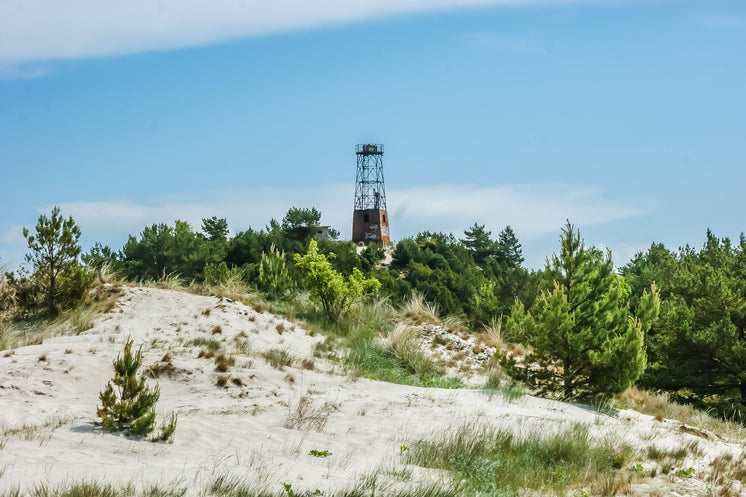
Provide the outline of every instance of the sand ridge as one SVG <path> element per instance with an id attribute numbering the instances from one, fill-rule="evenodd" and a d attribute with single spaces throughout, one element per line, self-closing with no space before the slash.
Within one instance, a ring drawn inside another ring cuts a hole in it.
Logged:
<path id="1" fill-rule="evenodd" d="M 11 354 L 0 353 L 0 434 L 0 491 L 43 484 L 57 486 L 83 480 L 130 483 L 143 489 L 152 484 L 176 484 L 187 488 L 187 495 L 197 495 L 217 477 L 227 475 L 262 483 L 273 492 L 281 489 L 280 482 L 291 482 L 294 489 L 328 492 L 350 487 L 375 470 L 391 479 L 391 485 L 408 485 L 414 482 L 444 482 L 447 476 L 439 472 L 404 464 L 400 447 L 411 439 L 430 436 L 476 420 L 510 428 L 518 432 L 547 431 L 578 423 L 587 423 L 595 437 L 620 436 L 635 446 L 675 447 L 696 439 L 703 453 L 684 462 L 704 474 L 711 459 L 725 452 L 740 454 L 740 445 L 712 438 L 706 439 L 679 431 L 675 426 L 632 411 L 622 411 L 614 418 L 580 406 L 527 396 L 510 402 L 500 395 L 488 395 L 477 389 L 427 389 L 354 378 L 337 364 L 313 357 L 313 349 L 324 337 L 311 335 L 298 324 L 231 300 L 152 288 L 125 287 L 117 306 L 81 335 L 50 338 L 42 344 L 18 348 Z M 179 415 L 174 443 L 152 443 L 102 431 L 96 424 L 97 395 L 112 375 L 112 362 L 121 351 L 128 336 L 143 350 L 143 366 L 165 366 L 148 382 L 159 383 L 162 395 L 156 407 L 161 421 L 173 410 Z M 199 339 L 220 341 L 221 351 L 234 357 L 235 365 L 227 372 L 216 371 L 213 359 L 197 356 L 206 347 L 189 344 Z M 260 353 L 281 348 L 298 360 L 314 361 L 314 371 L 295 366 L 281 369 L 271 367 Z M 693 479 L 679 485 L 693 496 L 705 492 L 705 483 Z M 310 450 L 330 451 L 330 457 L 313 457 Z M 229 376 L 226 388 L 217 386 L 218 376 Z"/>

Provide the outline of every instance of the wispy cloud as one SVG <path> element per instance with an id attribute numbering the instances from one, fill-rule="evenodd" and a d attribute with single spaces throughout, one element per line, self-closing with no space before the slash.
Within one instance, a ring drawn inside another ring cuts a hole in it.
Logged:
<path id="1" fill-rule="evenodd" d="M 174 49 L 215 43 L 248 36 L 311 28 L 417 12 L 505 5 L 573 3 L 610 0 L 320 0 L 310 2 L 303 0 L 214 0 L 207 2 L 200 0 L 131 0 L 124 2 L 112 2 L 96 0 L 0 0 L 0 67 L 12 67 L 27 62 L 129 54 L 147 51 Z"/>
<path id="2" fill-rule="evenodd" d="M 527 263 L 533 267 L 541 267 L 545 257 L 555 250 L 556 239 L 566 218 L 582 229 L 646 215 L 652 206 L 633 205 L 611 199 L 601 190 L 553 184 L 540 185 L 494 186 L 454 185 L 425 186 L 387 191 L 388 207 L 392 236 L 396 240 L 415 235 L 421 231 L 447 232 L 462 238 L 463 231 L 475 223 L 484 224 L 495 235 L 507 225 L 511 225 L 523 244 Z M 172 224 L 177 219 L 189 222 L 194 229 L 199 229 L 203 217 L 226 217 L 232 230 L 260 229 L 266 226 L 271 218 L 280 220 L 290 207 L 315 207 L 323 213 L 322 222 L 340 230 L 343 239 L 350 239 L 353 193 L 349 184 L 334 184 L 313 188 L 251 188 L 204 192 L 199 199 L 186 195 L 145 203 L 122 200 L 74 201 L 60 204 L 63 216 L 72 215 L 83 231 L 82 244 L 88 247 L 98 240 L 115 248 L 121 248 L 129 235 L 138 235 L 144 227 L 156 223 Z M 25 249 L 20 226 L 0 225 L 0 255 L 4 262 L 21 263 Z M 639 247 L 615 247 L 615 260 L 625 260 Z M 52 206 L 39 206 L 39 213 L 48 213 Z M 26 226 L 33 227 L 33 219 Z"/>

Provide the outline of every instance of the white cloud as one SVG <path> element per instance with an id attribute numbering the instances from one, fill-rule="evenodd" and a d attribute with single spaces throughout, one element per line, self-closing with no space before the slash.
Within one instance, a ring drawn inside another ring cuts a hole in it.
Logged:
<path id="1" fill-rule="evenodd" d="M 512 226 L 523 245 L 527 263 L 532 267 L 539 267 L 554 248 L 558 234 L 566 219 L 570 219 L 578 228 L 604 224 L 643 215 L 650 211 L 646 206 L 635 206 L 608 199 L 601 190 L 553 184 L 539 185 L 495 186 L 453 185 L 424 186 L 387 191 L 387 197 L 392 237 L 397 240 L 425 231 L 452 233 L 458 237 L 475 222 L 485 225 L 495 235 L 507 225 Z M 280 220 L 290 207 L 315 207 L 322 212 L 322 222 L 340 230 L 342 240 L 350 237 L 354 190 L 349 184 L 332 184 L 314 188 L 247 188 L 204 192 L 199 199 L 185 195 L 148 203 L 141 203 L 124 200 L 73 201 L 60 204 L 62 215 L 73 217 L 81 228 L 83 245 L 87 247 L 98 241 L 119 249 L 130 234 L 139 235 L 143 228 L 154 223 L 172 224 L 177 219 L 189 222 L 194 229 L 199 229 L 202 217 L 226 217 L 232 230 L 261 229 L 273 218 Z M 0 226 L 0 255 L 5 262 L 22 260 L 24 249 L 20 226 Z M 53 206 L 41 206 L 39 213 L 49 212 Z"/>
<path id="2" fill-rule="evenodd" d="M 402 238 L 413 235 L 422 230 L 452 232 L 458 235 L 476 221 L 497 232 L 509 223 L 521 237 L 529 240 L 557 232 L 567 218 L 579 226 L 590 226 L 642 215 L 648 211 L 643 207 L 627 205 L 605 198 L 601 190 L 557 185 L 479 186 L 465 185 L 437 185 L 388 191 L 388 207 L 394 238 Z M 197 229 L 203 217 L 226 217 L 233 229 L 262 228 L 274 217 L 279 220 L 290 207 L 316 207 L 323 213 L 322 222 L 330 224 L 349 237 L 354 193 L 349 184 L 334 184 L 313 188 L 253 188 L 206 192 L 200 200 L 172 198 L 167 201 L 148 205 L 123 201 L 70 202 L 61 204 L 63 215 L 72 215 L 84 230 L 137 233 L 146 225 L 163 222 L 170 223 L 177 219 L 188 221 Z"/>
<path id="3" fill-rule="evenodd" d="M 512 225 L 520 239 L 530 240 L 558 232 L 567 218 L 578 226 L 591 226 L 642 215 L 648 211 L 644 207 L 623 204 L 606 198 L 600 190 L 570 187 L 565 185 L 531 185 L 478 187 L 474 186 L 445 185 L 433 187 L 418 187 L 389 193 L 389 197 L 397 199 L 395 203 L 389 205 L 393 231 L 399 222 L 408 235 L 417 230 L 443 231 L 458 234 L 475 222 L 483 224 L 495 234 L 507 225 Z"/>
<path id="4" fill-rule="evenodd" d="M 211 0 L 158 0 L 101 1 L 97 0 L 0 0 L 0 66 L 10 66 L 26 62 L 128 54 L 156 50 L 164 50 L 209 44 L 248 36 L 310 28 L 416 12 L 498 5 L 551 4 L 584 1 L 610 1 L 605 0 L 317 0 L 310 2 L 303 0 Z"/>

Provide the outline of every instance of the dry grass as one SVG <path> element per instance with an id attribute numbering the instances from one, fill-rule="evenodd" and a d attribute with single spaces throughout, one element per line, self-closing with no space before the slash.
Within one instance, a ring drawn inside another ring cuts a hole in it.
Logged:
<path id="1" fill-rule="evenodd" d="M 468 337 L 469 331 L 468 327 L 466 326 L 461 318 L 454 316 L 448 316 L 442 320 L 442 325 L 454 334 L 466 336 Z"/>
<path id="2" fill-rule="evenodd" d="M 226 356 L 224 354 L 220 354 L 215 357 L 215 369 L 220 372 L 226 372 L 235 365 L 235 358 Z"/>
<path id="3" fill-rule="evenodd" d="M 243 279 L 242 275 L 238 273 L 234 273 L 229 276 L 223 281 L 219 283 L 210 285 L 206 285 L 202 287 L 202 294 L 215 296 L 223 298 L 227 298 L 244 303 L 252 297 L 248 294 L 248 289 Z"/>
<path id="4" fill-rule="evenodd" d="M 7 267 L 4 265 L 0 265 L 0 322 L 11 318 L 15 314 L 16 308 L 16 289 L 8 283 L 5 274 Z M 0 333 L 0 340 L 2 340 L 2 336 Z"/>
<path id="5" fill-rule="evenodd" d="M 295 407 L 291 409 L 286 421 L 286 427 L 301 430 L 305 430 L 312 429 L 317 431 L 321 431 L 327 423 L 330 414 L 334 407 L 330 404 L 326 403 L 321 406 L 317 407 L 313 405 L 312 400 L 308 397 L 302 396 Z"/>
<path id="6" fill-rule="evenodd" d="M 426 302 L 422 294 L 414 292 L 403 305 L 399 312 L 400 318 L 412 321 L 416 324 L 428 323 L 433 324 L 440 324 L 440 320 L 437 314 L 436 306 L 430 303 Z"/>
<path id="7" fill-rule="evenodd" d="M 712 432 L 725 437 L 742 440 L 746 437 L 746 427 L 737 422 L 723 420 L 712 417 L 708 413 L 692 407 L 679 404 L 670 400 L 666 393 L 654 394 L 635 388 L 631 388 L 616 396 L 614 400 L 617 407 L 634 409 L 642 413 L 654 416 L 655 420 L 672 419 L 677 420 L 684 424 Z"/>
<path id="8" fill-rule="evenodd" d="M 489 323 L 484 325 L 483 337 L 486 343 L 497 350 L 501 351 L 505 349 L 505 343 L 502 336 L 502 317 L 497 318 L 493 317 Z"/>
<path id="9" fill-rule="evenodd" d="M 409 370 L 419 375 L 440 375 L 442 372 L 435 362 L 426 356 L 421 349 L 421 341 L 419 335 L 420 331 L 416 328 L 410 325 L 403 323 L 397 323 L 394 329 L 383 339 L 381 344 L 383 348 L 392 354 Z"/>
<path id="10" fill-rule="evenodd" d="M 187 287 L 185 285 L 183 280 L 177 272 L 168 274 L 164 274 L 161 278 L 156 281 L 148 280 L 150 281 L 141 282 L 140 285 L 145 287 L 165 289 L 181 291 L 185 291 Z"/>

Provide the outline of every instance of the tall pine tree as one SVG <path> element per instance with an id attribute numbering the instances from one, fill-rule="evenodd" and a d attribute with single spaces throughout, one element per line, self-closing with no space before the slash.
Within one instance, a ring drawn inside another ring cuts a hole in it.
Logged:
<path id="1" fill-rule="evenodd" d="M 532 350 L 525 358 L 523 365 L 519 366 L 513 357 L 507 357 L 504 363 L 512 375 L 545 393 L 558 392 L 567 398 L 600 394 L 607 395 L 623 391 L 641 375 L 646 365 L 644 335 L 658 315 L 659 299 L 655 286 L 641 297 L 636 317 L 631 314 L 629 308 L 630 287 L 625 280 L 614 272 L 610 254 L 586 247 L 569 221 L 562 231 L 560 254 L 553 256 L 546 271 L 554 277 L 554 290 L 543 292 L 527 313 L 518 301 L 507 320 L 506 331 L 521 338 Z"/>

